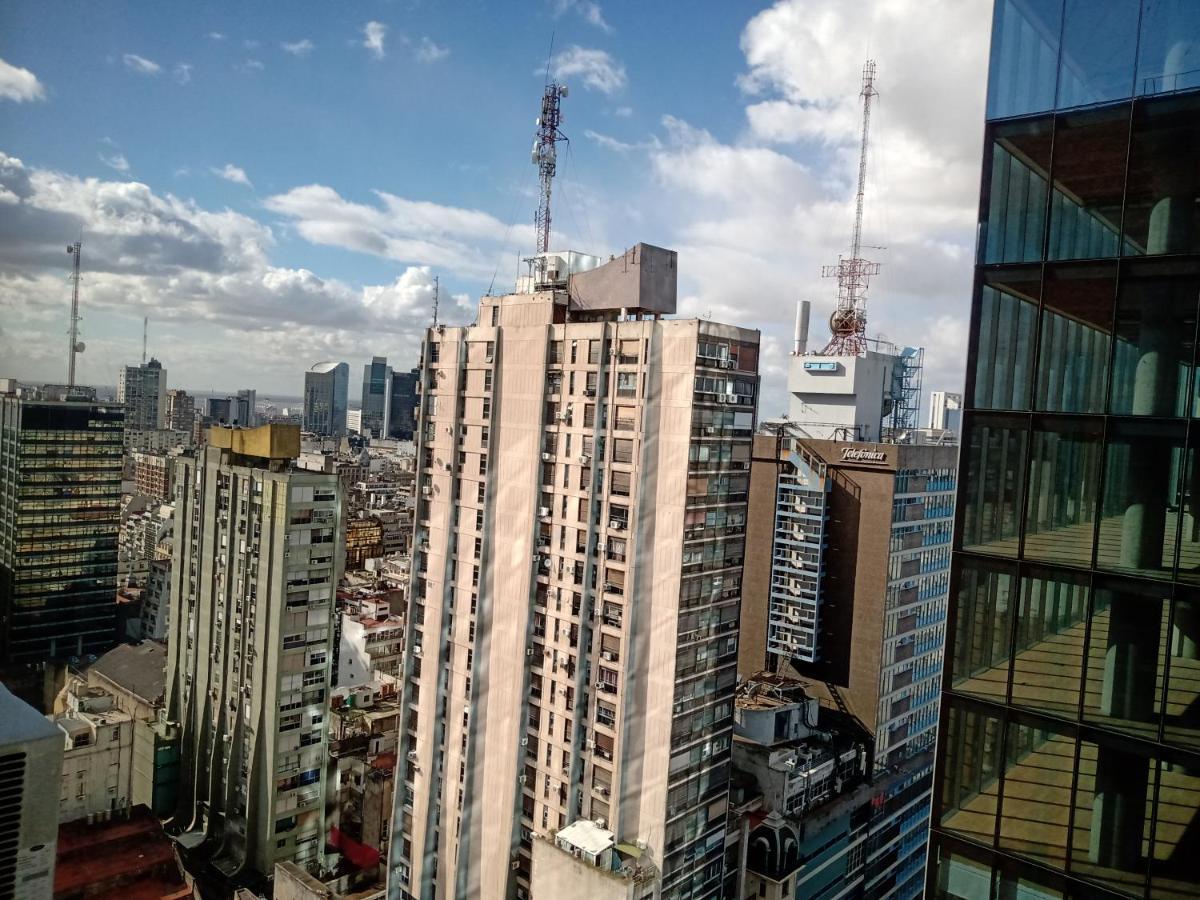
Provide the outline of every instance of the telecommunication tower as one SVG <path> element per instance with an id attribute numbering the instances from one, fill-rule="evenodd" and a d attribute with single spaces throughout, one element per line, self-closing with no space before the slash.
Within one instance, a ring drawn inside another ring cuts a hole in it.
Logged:
<path id="1" fill-rule="evenodd" d="M 76 354 L 84 351 L 85 345 L 78 337 L 78 324 L 81 319 L 79 312 L 79 297 L 81 254 L 81 240 L 67 246 L 67 251 L 73 258 L 72 293 L 69 332 L 68 376 L 67 385 L 72 388 L 75 384 L 76 362 Z"/>
<path id="2" fill-rule="evenodd" d="M 860 355 L 867 350 L 866 333 L 866 300 L 870 276 L 878 274 L 879 264 L 861 258 L 861 235 L 867 167 L 868 138 L 872 98 L 879 96 L 874 86 L 876 64 L 872 59 L 865 63 L 860 95 L 863 101 L 863 116 L 855 218 L 850 257 L 839 257 L 838 265 L 822 267 L 823 277 L 836 277 L 838 282 L 838 304 L 830 318 L 831 340 L 823 351 L 823 355 Z"/>
<path id="3" fill-rule="evenodd" d="M 567 85 L 549 81 L 545 85 L 542 101 L 541 113 L 536 123 L 537 131 L 532 150 L 532 162 L 539 168 L 540 184 L 540 202 L 535 217 L 535 224 L 538 254 L 549 252 L 551 229 L 551 204 L 552 182 L 556 172 L 556 143 L 568 141 L 559 128 L 561 121 L 560 101 L 568 95 Z"/>

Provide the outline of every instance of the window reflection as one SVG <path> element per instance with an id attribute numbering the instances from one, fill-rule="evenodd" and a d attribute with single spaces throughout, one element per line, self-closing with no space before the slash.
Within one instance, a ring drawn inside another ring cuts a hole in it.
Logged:
<path id="1" fill-rule="evenodd" d="M 1172 92 L 1200 88 L 1200 7 L 1194 0 L 1143 0 L 1140 30 L 1136 92 L 1140 95 Z"/>
<path id="2" fill-rule="evenodd" d="M 1138 4 L 1129 0 L 1065 0 L 1062 48 L 1058 85 L 1057 107 L 1061 109 L 1127 98 L 1132 95 L 1139 15 Z"/>
<path id="3" fill-rule="evenodd" d="M 980 303 L 974 403 L 975 408 L 994 409 L 1029 409 L 1040 273 L 1038 269 L 1020 268 L 989 273 L 988 282 L 983 288 Z"/>
<path id="4" fill-rule="evenodd" d="M 1102 412 L 1105 401 L 1114 300 L 1116 289 L 1116 264 L 1077 264 L 1048 267 L 1045 278 L 1038 372 L 1037 408 L 1049 411 L 1074 412 Z"/>
<path id="5" fill-rule="evenodd" d="M 1088 673 L 1083 718 L 1151 740 L 1157 740 L 1165 677 L 1164 667 L 1168 640 L 1169 587 L 1139 582 L 1122 582 L 1097 588 L 1094 593 L 1088 644 Z"/>
<path id="6" fill-rule="evenodd" d="M 1061 0 L 996 0 L 994 11 L 991 59 L 988 88 L 987 113 L 989 118 L 1002 118 L 1050 110 L 1054 106 L 1061 18 Z"/>
<path id="7" fill-rule="evenodd" d="M 1028 558 L 1085 566 L 1091 564 L 1098 473 L 1101 448 L 1099 423 L 1089 420 L 1048 420 L 1043 427 L 1034 429 L 1030 461 L 1028 502 L 1026 510 L 1024 555 Z"/>
<path id="8" fill-rule="evenodd" d="M 1200 824 L 1200 764 L 1194 755 L 1169 752 L 1162 754 L 1159 775 L 1158 793 L 1154 815 L 1154 841 L 1150 864 L 1150 897 L 1200 897 L 1200 867 L 1197 863 L 1195 833 Z"/>
<path id="9" fill-rule="evenodd" d="M 1014 718 L 1009 722 L 1005 744 L 1003 800 L 1000 827 L 1000 847 L 1059 866 L 1064 859 L 1070 810 L 1071 785 L 1074 762 L 1075 741 L 1069 733 L 1039 721 Z"/>
<path id="10" fill-rule="evenodd" d="M 1022 579 L 1020 607 L 1016 624 L 1013 653 L 1012 703 L 1075 720 L 1078 715 L 1079 694 L 1083 668 L 1083 648 L 1088 602 L 1087 580 L 1085 575 L 1037 569 Z"/>
<path id="11" fill-rule="evenodd" d="M 964 560 L 960 575 L 952 666 L 954 687 L 957 691 L 976 695 L 1003 703 L 1007 697 L 1012 618 L 1016 597 L 1016 577 L 996 564 L 975 560 Z"/>
<path id="12" fill-rule="evenodd" d="M 1051 219 L 1047 259 L 1075 259 L 1113 257 L 1118 254 L 1130 111 L 1126 105 L 1114 108 L 1068 114 L 1060 117 L 1055 129 L 1053 170 L 1054 188 L 1051 201 Z"/>
<path id="13" fill-rule="evenodd" d="M 1164 712 L 1164 738 L 1166 742 L 1200 751 L 1200 595 L 1189 591 L 1176 598 L 1167 647 L 1167 687 Z"/>
<path id="14" fill-rule="evenodd" d="M 1186 253 L 1200 251 L 1200 174 L 1196 165 L 1196 149 L 1200 144 L 1200 97 L 1191 96 L 1138 102 L 1134 113 L 1124 219 L 1125 251 L 1127 255 Z"/>
<path id="15" fill-rule="evenodd" d="M 987 207 L 984 239 L 981 243 L 985 262 L 1027 262 L 1041 259 L 1045 234 L 1047 185 L 1050 162 L 1053 121 L 1044 119 L 995 125 L 991 134 L 992 147 L 991 176 L 988 182 Z"/>
<path id="16" fill-rule="evenodd" d="M 1026 446 L 1028 442 L 1028 433 L 1023 421 L 999 416 L 979 417 L 972 421 L 963 454 L 962 464 L 967 472 L 963 481 L 963 548 L 1007 556 L 1016 557 L 1018 550 L 1021 494 L 1024 480 Z"/>
<path id="17" fill-rule="evenodd" d="M 946 698 L 949 706 L 945 720 L 945 732 L 940 739 L 946 746 L 946 767 L 943 773 L 941 821 L 942 827 L 989 846 L 993 845 L 998 797 L 998 777 L 1002 755 L 1000 719 L 996 715 L 954 698 Z"/>

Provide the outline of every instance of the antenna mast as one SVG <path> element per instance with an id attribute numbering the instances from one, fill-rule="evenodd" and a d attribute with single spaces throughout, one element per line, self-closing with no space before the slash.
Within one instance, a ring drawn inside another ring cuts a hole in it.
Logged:
<path id="1" fill-rule="evenodd" d="M 84 343 L 78 339 L 78 323 L 81 319 L 79 312 L 79 297 L 81 254 L 81 240 L 67 246 L 67 253 L 73 256 L 72 292 L 69 333 L 68 374 L 67 386 L 72 388 L 75 384 L 76 362 L 76 354 L 84 351 L 85 347 Z"/>
<path id="2" fill-rule="evenodd" d="M 439 297 L 440 292 L 439 287 L 439 276 L 435 276 L 433 304 L 433 325 L 436 327 L 438 323 Z"/>
<path id="3" fill-rule="evenodd" d="M 145 316 L 143 322 L 143 339 L 142 362 L 143 367 L 146 364 L 148 332 L 148 316 Z"/>
<path id="4" fill-rule="evenodd" d="M 836 277 L 838 281 L 838 305 L 830 318 L 831 340 L 822 352 L 826 355 L 859 355 L 866 351 L 866 295 L 870 276 L 879 273 L 879 264 L 861 258 L 861 235 L 867 167 L 867 157 L 871 102 L 878 94 L 874 86 L 876 67 L 874 60 L 868 60 L 864 67 L 861 94 L 863 102 L 863 117 L 855 218 L 850 258 L 840 257 L 837 266 L 823 266 L 823 277 Z"/>
<path id="5" fill-rule="evenodd" d="M 567 85 L 547 80 L 542 100 L 541 113 L 536 123 L 538 129 L 532 149 L 532 162 L 538 166 L 540 178 L 540 202 L 535 217 L 535 225 L 538 253 L 549 252 L 551 229 L 551 204 L 552 182 L 556 172 L 556 143 L 568 140 L 559 129 L 561 121 L 560 101 L 568 95 Z"/>

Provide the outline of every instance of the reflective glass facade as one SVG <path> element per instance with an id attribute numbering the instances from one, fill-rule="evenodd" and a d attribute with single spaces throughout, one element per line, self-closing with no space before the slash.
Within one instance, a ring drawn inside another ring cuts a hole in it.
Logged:
<path id="1" fill-rule="evenodd" d="M 31 664 L 101 653 L 115 644 L 117 568 L 124 412 L 121 406 L 79 402 L 32 401 L 0 396 L 0 663 Z"/>
<path id="2" fill-rule="evenodd" d="M 1200 895 L 1200 871 L 1194 852 L 1200 832 L 1200 412 L 1195 374 L 1200 272 L 1200 3 L 1181 0 L 997 0 L 995 11 L 970 354 L 929 882 L 930 897 L 1191 897 Z"/>

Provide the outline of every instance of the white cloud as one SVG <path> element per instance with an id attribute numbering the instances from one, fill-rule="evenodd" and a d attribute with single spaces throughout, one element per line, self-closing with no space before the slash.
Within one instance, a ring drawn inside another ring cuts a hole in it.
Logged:
<path id="1" fill-rule="evenodd" d="M 417 46 L 415 52 L 415 56 L 418 61 L 426 63 L 430 63 L 443 59 L 449 55 L 450 51 L 447 47 L 441 46 L 437 44 L 428 37 L 422 37 Z"/>
<path id="2" fill-rule="evenodd" d="M 627 75 L 624 67 L 605 51 L 599 49 L 585 48 L 578 45 L 572 45 L 565 50 L 554 56 L 551 61 L 551 74 L 556 80 L 577 76 L 581 78 L 585 87 L 607 94 L 611 94 L 624 88 L 627 84 Z"/>
<path id="3" fill-rule="evenodd" d="M 633 112 L 632 106 L 619 106 L 612 110 L 612 115 L 619 117 L 626 118 L 631 116 Z"/>
<path id="4" fill-rule="evenodd" d="M 138 74 L 151 76 L 160 74 L 161 66 L 157 63 L 151 60 L 136 54 L 128 53 L 122 56 L 123 63 L 129 70 Z"/>
<path id="5" fill-rule="evenodd" d="M 647 141 L 633 143 L 620 140 L 587 128 L 583 135 L 598 145 L 607 149 L 622 153 L 628 153 L 634 151 L 652 150 L 661 148 L 661 143 L 658 138 L 653 136 Z"/>
<path id="6" fill-rule="evenodd" d="M 385 55 L 384 45 L 388 27 L 377 21 L 368 21 L 363 28 L 364 39 L 361 45 L 366 48 L 378 59 L 382 59 Z"/>
<path id="7" fill-rule="evenodd" d="M 594 26 L 606 33 L 612 33 L 614 29 L 604 18 L 601 6 L 591 0 L 554 0 L 555 12 L 556 16 L 560 16 L 569 11 L 573 12 L 589 24 Z"/>
<path id="8" fill-rule="evenodd" d="M 284 42 L 280 44 L 281 48 L 286 52 L 294 56 L 301 57 L 309 56 L 314 48 L 313 42 L 308 39 L 303 39 L 295 42 Z"/>
<path id="9" fill-rule="evenodd" d="M 130 167 L 128 161 L 122 153 L 116 153 L 106 156 L 102 153 L 98 156 L 104 164 L 120 172 L 127 172 Z"/>
<path id="10" fill-rule="evenodd" d="M 226 39 L 226 35 L 220 32 L 216 31 L 209 31 L 205 36 L 210 39 L 216 41 L 222 41 Z"/>
<path id="11" fill-rule="evenodd" d="M 210 170 L 213 174 L 230 182 L 253 188 L 252 184 L 245 171 L 241 168 L 230 163 L 221 168 L 212 167 Z"/>
<path id="12" fill-rule="evenodd" d="M 187 63 L 177 63 L 173 70 L 173 76 L 177 83 L 183 85 L 187 84 L 191 81 L 193 66 Z"/>
<path id="13" fill-rule="evenodd" d="M 264 200 L 266 208 L 288 218 L 302 237 L 313 243 L 338 247 L 403 262 L 448 268 L 462 275 L 485 279 L 493 275 L 498 260 L 511 257 L 512 247 L 533 245 L 533 232 L 530 226 L 509 226 L 486 212 L 407 199 L 377 190 L 378 206 L 347 201 L 331 187 L 316 184 L 299 187 Z"/>
<path id="14" fill-rule="evenodd" d="M 45 100 L 45 87 L 30 70 L 10 64 L 0 58 L 0 99 L 11 100 L 20 103 L 30 101 Z"/>
<path id="15" fill-rule="evenodd" d="M 80 178 L 55 171 L 26 167 L 22 161 L 0 152 L 0 225 L 0 355 L 15 375 L 31 379 L 61 379 L 57 336 L 64 312 L 62 234 L 85 233 L 85 338 L 90 348 L 81 361 L 85 382 L 111 385 L 117 361 L 138 352 L 136 339 L 108 338 L 105 333 L 123 333 L 123 322 L 153 314 L 161 358 L 169 360 L 174 386 L 209 387 L 214 376 L 227 388 L 240 379 L 270 391 L 298 391 L 304 368 L 321 358 L 361 359 L 368 347 L 382 348 L 405 364 L 415 357 L 418 333 L 430 318 L 434 274 L 427 266 L 407 265 L 392 282 L 356 286 L 303 269 L 274 266 L 268 257 L 275 240 L 269 227 L 232 211 L 212 212 L 168 194 L 160 196 L 144 184 Z"/>
<path id="16" fill-rule="evenodd" d="M 265 65 L 260 60 L 254 59 L 247 59 L 235 68 L 245 73 L 250 74 L 265 70 Z"/>

